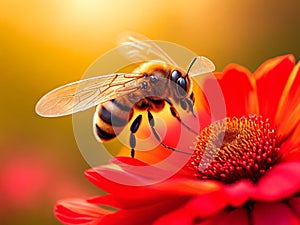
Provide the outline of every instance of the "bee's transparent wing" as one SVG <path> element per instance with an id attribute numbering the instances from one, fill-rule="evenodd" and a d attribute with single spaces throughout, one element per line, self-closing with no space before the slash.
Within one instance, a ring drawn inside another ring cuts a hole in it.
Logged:
<path id="1" fill-rule="evenodd" d="M 189 76 L 195 76 L 203 74 L 206 74 L 215 71 L 215 66 L 213 62 L 209 59 L 203 56 L 198 56 L 197 58 L 191 67 L 189 71 Z"/>
<path id="2" fill-rule="evenodd" d="M 154 42 L 156 41 L 151 40 L 145 36 L 138 33 L 132 32 L 126 32 L 121 35 L 119 39 L 119 43 L 120 45 L 119 49 L 122 55 L 126 57 L 129 60 L 134 63 L 137 62 L 153 60 L 159 60 L 175 66 L 178 66 L 174 60 L 160 47 Z"/>
<path id="3" fill-rule="evenodd" d="M 86 79 L 73 82 L 57 88 L 44 95 L 39 101 L 36 106 L 36 111 L 40 116 L 49 117 L 57 117 L 71 114 L 88 109 L 106 101 L 114 99 L 140 89 L 140 85 L 139 79 L 144 77 L 143 74 L 133 73 L 135 74 L 119 73 L 114 74 L 110 74 Z"/>

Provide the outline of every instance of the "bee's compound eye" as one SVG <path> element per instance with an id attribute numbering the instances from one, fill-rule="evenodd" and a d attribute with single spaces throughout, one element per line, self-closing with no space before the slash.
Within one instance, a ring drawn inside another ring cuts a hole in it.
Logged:
<path id="1" fill-rule="evenodd" d="M 187 88 L 187 84 L 186 80 L 182 77 L 180 77 L 180 79 L 179 77 L 177 81 L 178 87 L 177 85 L 177 90 L 180 96 L 185 96 L 186 94 Z"/>
<path id="2" fill-rule="evenodd" d="M 179 70 L 175 70 L 173 71 L 172 71 L 171 75 L 171 79 L 173 82 L 177 82 L 178 79 L 182 76 L 181 72 L 177 71 Z"/>
<path id="3" fill-rule="evenodd" d="M 154 75 L 150 76 L 150 82 L 152 83 L 156 83 L 158 80 L 159 79 L 155 76 Z"/>

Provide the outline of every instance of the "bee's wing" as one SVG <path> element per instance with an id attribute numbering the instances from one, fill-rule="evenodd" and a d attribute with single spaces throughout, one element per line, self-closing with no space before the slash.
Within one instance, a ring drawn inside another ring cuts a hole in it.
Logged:
<path id="1" fill-rule="evenodd" d="M 88 109 L 103 102 L 114 99 L 140 89 L 140 85 L 139 79 L 144 77 L 144 75 L 139 73 L 128 74 L 126 73 L 118 73 L 114 74 L 111 74 L 80 80 L 57 88 L 44 95 L 39 101 L 36 106 L 36 113 L 45 117 L 57 117 L 71 114 Z"/>
<path id="2" fill-rule="evenodd" d="M 178 66 L 174 60 L 161 48 L 154 42 L 156 41 L 151 40 L 145 36 L 138 33 L 132 32 L 125 32 L 127 33 L 122 33 L 124 34 L 120 36 L 119 40 L 121 47 L 119 48 L 121 52 L 126 58 L 132 62 L 137 62 L 153 60 L 160 60 L 172 65 L 177 66 Z"/>
<path id="3" fill-rule="evenodd" d="M 191 76 L 195 76 L 212 72 L 215 70 L 215 66 L 213 62 L 209 59 L 203 56 L 198 56 L 197 59 L 190 69 L 189 71 L 189 75 Z"/>

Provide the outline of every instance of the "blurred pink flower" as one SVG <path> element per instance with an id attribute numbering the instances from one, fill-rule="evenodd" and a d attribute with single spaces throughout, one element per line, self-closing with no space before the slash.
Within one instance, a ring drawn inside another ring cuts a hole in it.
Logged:
<path id="1" fill-rule="evenodd" d="M 26 146 L 19 146 L 11 143 L 2 148 L 8 151 L 1 156 L 0 187 L 2 204 L 5 202 L 5 207 L 0 207 L 0 212 L 4 210 L 5 211 L 23 209 L 32 209 L 46 202 L 54 202 L 58 199 L 70 195 L 70 189 L 75 196 L 81 195 L 89 191 L 81 183 L 68 173 L 68 169 L 66 165 L 62 165 L 63 160 L 46 155 L 45 154 L 45 147 L 38 147 L 30 145 Z"/>
<path id="2" fill-rule="evenodd" d="M 55 208 L 55 216 L 65 224 L 132 225 L 148 224 L 163 225 L 233 225 L 237 224 L 250 225 L 269 225 L 300 224 L 300 200 L 299 196 L 300 184 L 300 88 L 300 62 L 295 67 L 293 56 L 289 55 L 272 59 L 266 62 L 253 74 L 243 67 L 236 65 L 230 65 L 221 73 L 215 73 L 223 92 L 227 109 L 227 118 L 209 125 L 200 132 L 195 150 L 190 160 L 184 168 L 172 177 L 158 184 L 143 186 L 128 186 L 116 183 L 106 178 L 102 174 L 114 176 L 119 175 L 124 178 L 140 180 L 144 178 L 138 172 L 126 170 L 126 164 L 143 166 L 146 164 L 138 160 L 124 157 L 115 158 L 110 166 L 103 166 L 87 170 L 85 174 L 90 181 L 108 194 L 86 199 L 72 199 L 59 201 Z M 211 162 L 205 161 L 204 154 L 208 146 L 208 153 L 215 153 L 218 146 L 217 141 L 221 141 L 221 147 L 213 157 Z M 102 208 L 101 206 L 113 206 L 117 211 Z M 206 99 L 196 99 L 202 102 L 205 110 Z M 223 140 L 218 138 L 220 134 L 225 135 Z M 204 123 L 209 119 L 202 116 Z M 211 114 L 207 110 L 206 115 Z"/>

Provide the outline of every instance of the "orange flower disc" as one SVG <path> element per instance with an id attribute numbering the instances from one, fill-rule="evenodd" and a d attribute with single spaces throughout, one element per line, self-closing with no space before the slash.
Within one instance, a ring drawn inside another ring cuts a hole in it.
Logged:
<path id="1" fill-rule="evenodd" d="M 238 118 L 234 117 L 214 122 L 203 130 L 198 137 L 197 144 L 193 155 L 187 166 L 194 171 L 196 176 L 202 179 L 218 180 L 227 183 L 232 183 L 238 180 L 245 179 L 250 179 L 255 182 L 273 166 L 277 162 L 280 157 L 280 150 L 276 130 L 271 128 L 270 124 L 268 119 L 264 120 L 261 116 L 254 115 Z"/>

